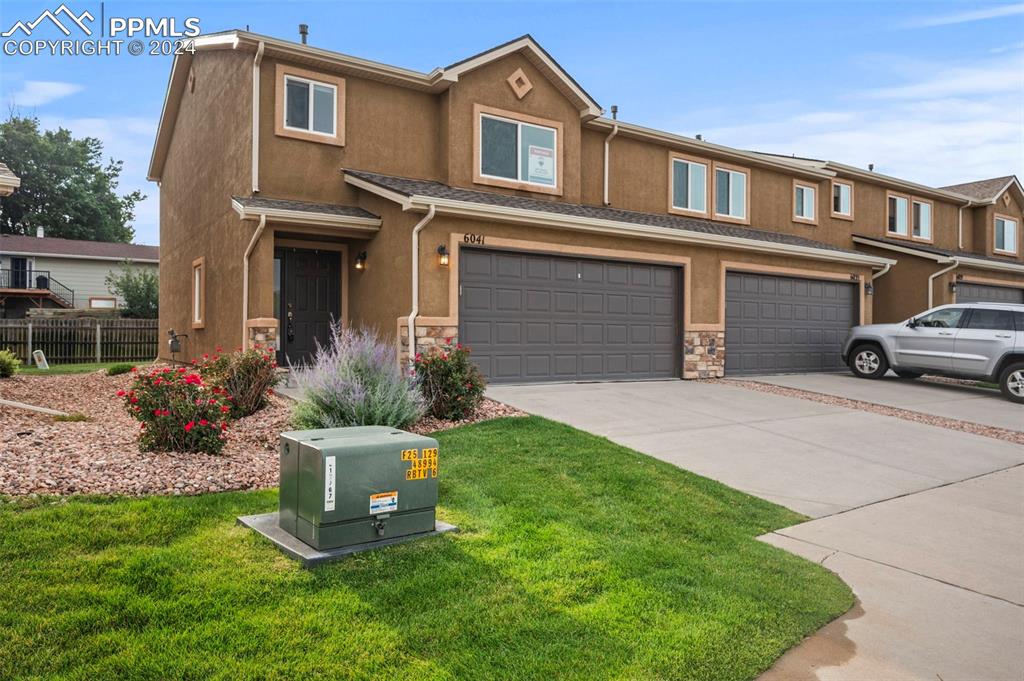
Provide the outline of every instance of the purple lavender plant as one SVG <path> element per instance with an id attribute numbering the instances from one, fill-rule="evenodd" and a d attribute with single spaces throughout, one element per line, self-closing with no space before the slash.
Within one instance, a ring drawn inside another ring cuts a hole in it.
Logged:
<path id="1" fill-rule="evenodd" d="M 292 366 L 291 370 L 302 395 L 294 411 L 293 420 L 296 428 L 305 429 L 376 425 L 404 428 L 422 418 L 425 409 L 424 400 L 414 378 L 404 374 L 398 363 L 393 345 L 380 339 L 376 331 L 365 329 L 344 329 L 335 323 L 328 344 L 318 346 L 310 362 L 300 366 Z"/>

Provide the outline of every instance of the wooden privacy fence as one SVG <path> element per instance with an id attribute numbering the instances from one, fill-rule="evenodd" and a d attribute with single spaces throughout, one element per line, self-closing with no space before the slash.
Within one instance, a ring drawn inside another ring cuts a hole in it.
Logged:
<path id="1" fill-rule="evenodd" d="M 153 360 L 158 354 L 158 319 L 116 319 L 0 319 L 0 350 L 9 349 L 25 363 L 29 364 L 33 350 L 42 350 L 50 364 Z"/>

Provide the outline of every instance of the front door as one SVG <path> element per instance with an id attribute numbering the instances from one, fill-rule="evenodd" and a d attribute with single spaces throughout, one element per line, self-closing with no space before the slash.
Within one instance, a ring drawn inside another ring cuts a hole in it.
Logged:
<path id="1" fill-rule="evenodd" d="M 331 325 L 341 318 L 341 265 L 339 252 L 333 251 L 285 248 L 276 250 L 276 257 L 280 259 L 280 317 L 281 323 L 279 361 L 284 365 L 295 365 L 309 361 L 318 344 L 325 344 L 330 337 Z"/>
<path id="2" fill-rule="evenodd" d="M 18 289 L 28 288 L 30 276 L 28 263 L 28 259 L 23 257 L 12 257 L 10 261 L 11 265 L 11 287 Z"/>

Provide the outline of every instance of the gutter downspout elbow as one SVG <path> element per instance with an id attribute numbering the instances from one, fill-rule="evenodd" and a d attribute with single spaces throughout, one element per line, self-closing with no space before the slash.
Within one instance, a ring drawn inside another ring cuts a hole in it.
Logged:
<path id="1" fill-rule="evenodd" d="M 254 194 L 259 192 L 259 116 L 260 94 L 260 69 L 264 51 L 264 41 L 259 41 L 253 64 L 252 103 L 252 190 Z"/>
<path id="2" fill-rule="evenodd" d="M 619 126 L 615 123 L 611 132 L 606 138 L 604 144 L 603 192 L 603 205 L 610 206 L 609 189 L 609 171 L 610 141 L 618 134 Z"/>
<path id="3" fill-rule="evenodd" d="M 892 265 L 891 263 L 886 263 L 883 268 L 878 272 L 873 274 L 871 278 L 872 282 L 888 273 L 891 269 Z"/>
<path id="4" fill-rule="evenodd" d="M 418 300 L 419 284 L 418 280 L 419 264 L 419 234 L 434 218 L 436 211 L 436 206 L 431 204 L 426 215 L 417 223 L 412 232 L 412 275 L 412 309 L 407 318 L 408 340 L 409 355 L 408 360 L 410 364 L 414 361 L 416 352 L 415 329 L 415 321 L 419 311 Z"/>
<path id="5" fill-rule="evenodd" d="M 953 258 L 949 261 L 953 263 L 950 267 L 940 270 L 929 276 L 928 285 L 928 309 L 933 308 L 934 290 L 934 282 L 936 278 L 955 269 L 960 265 L 960 261 L 956 258 Z"/>
<path id="6" fill-rule="evenodd" d="M 266 223 L 266 215 L 261 215 L 256 229 L 244 253 L 243 266 L 242 312 L 242 348 L 247 350 L 248 338 L 248 329 L 247 325 L 248 317 L 249 287 L 249 264 L 250 256 L 261 236 L 264 230 Z"/>

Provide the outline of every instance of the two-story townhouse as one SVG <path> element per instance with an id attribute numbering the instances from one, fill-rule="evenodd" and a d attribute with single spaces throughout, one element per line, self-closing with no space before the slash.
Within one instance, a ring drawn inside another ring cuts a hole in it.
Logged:
<path id="1" fill-rule="evenodd" d="M 375 327 L 393 336 L 404 354 L 452 337 L 472 346 L 477 361 L 492 382 L 663 378 L 838 369 L 840 343 L 850 325 L 869 322 L 882 284 L 904 256 L 855 244 L 854 234 L 883 236 L 888 192 L 929 203 L 935 234 L 969 199 L 957 193 L 841 169 L 837 165 L 748 152 L 605 118 L 594 99 L 528 35 L 449 66 L 421 73 L 252 33 L 233 31 L 198 38 L 195 51 L 175 58 L 150 169 L 161 188 L 161 328 L 188 335 L 183 359 L 224 346 L 268 340 L 278 343 L 283 360 L 303 361 L 334 320 Z M 919 228 L 920 203 L 911 203 Z"/>

